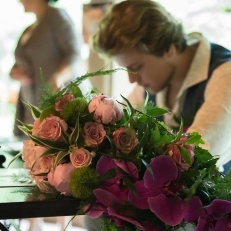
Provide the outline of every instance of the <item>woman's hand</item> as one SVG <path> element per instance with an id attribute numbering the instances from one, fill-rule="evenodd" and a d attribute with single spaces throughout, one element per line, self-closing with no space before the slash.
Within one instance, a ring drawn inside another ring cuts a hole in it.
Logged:
<path id="1" fill-rule="evenodd" d="M 22 85 L 26 86 L 30 86 L 32 83 L 32 79 L 27 75 L 26 75 L 24 70 L 22 69 L 24 68 L 14 66 L 11 70 L 10 72 L 10 76 L 12 79 L 20 81 Z"/>

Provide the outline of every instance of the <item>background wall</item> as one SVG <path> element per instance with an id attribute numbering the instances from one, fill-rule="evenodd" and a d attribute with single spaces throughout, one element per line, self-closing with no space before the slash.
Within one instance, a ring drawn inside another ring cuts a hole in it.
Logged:
<path id="1" fill-rule="evenodd" d="M 30 14 L 25 14 L 22 6 L 18 0 L 7 0 L 0 6 L 0 69 L 0 138 L 10 137 L 12 133 L 13 120 L 15 111 L 15 104 L 19 87 L 19 83 L 10 79 L 8 74 L 10 69 L 14 62 L 14 50 L 20 34 L 21 34 L 25 27 L 34 21 L 34 15 Z M 187 32 L 196 31 L 200 31 L 211 41 L 219 43 L 224 46 L 231 49 L 231 1 L 229 0 L 173 0 L 157 0 L 163 5 L 182 22 Z M 121 94 L 127 97 L 132 90 L 135 84 L 130 84 L 128 80 L 127 73 L 123 71 L 118 71 L 108 82 L 108 79 L 99 85 L 104 89 L 104 93 L 115 97 Z M 81 37 L 82 29 L 82 4 L 90 1 L 88 0 L 59 0 L 57 6 L 65 8 L 68 12 L 74 21 L 77 29 Z M 88 67 L 88 61 L 89 49 L 88 44 L 84 43 L 82 47 L 82 60 L 79 65 L 79 69 L 80 75 L 85 73 L 89 70 L 94 71 L 94 69 Z M 101 68 L 100 64 L 95 66 L 95 70 Z M 110 61 L 106 61 L 102 64 L 110 64 Z M 118 67 L 114 62 L 112 68 Z M 116 0 L 114 1 L 118 2 L 121 0 Z"/>

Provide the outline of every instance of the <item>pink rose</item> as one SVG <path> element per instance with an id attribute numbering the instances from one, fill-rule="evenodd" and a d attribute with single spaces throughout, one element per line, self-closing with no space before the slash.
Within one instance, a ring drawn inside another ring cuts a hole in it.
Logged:
<path id="1" fill-rule="evenodd" d="M 83 136 L 85 140 L 86 145 L 90 147 L 96 147 L 103 142 L 104 139 L 106 135 L 106 131 L 104 130 L 104 126 L 101 124 L 94 122 L 88 122 L 84 125 L 83 132 Z"/>
<path id="2" fill-rule="evenodd" d="M 44 156 L 40 158 L 40 156 L 48 149 L 45 147 L 39 146 L 34 143 L 33 141 L 29 140 L 24 140 L 23 143 L 22 158 L 24 161 L 24 167 L 27 169 L 31 169 L 30 174 L 33 175 L 43 173 L 48 173 L 52 167 L 54 161 L 54 157 L 50 155 L 48 156 Z M 43 176 L 42 179 L 46 178 L 46 176 Z M 32 165 L 33 167 L 33 169 L 31 171 Z"/>
<path id="3" fill-rule="evenodd" d="M 138 142 L 135 131 L 136 130 L 124 127 L 119 127 L 121 128 L 116 129 L 113 134 L 113 140 L 117 148 L 118 149 L 122 152 L 127 154 L 129 153 L 137 146 Z"/>
<path id="4" fill-rule="evenodd" d="M 37 120 L 35 121 L 34 126 L 32 130 L 32 135 L 47 139 L 55 141 L 57 140 L 61 140 L 62 138 L 62 131 L 66 131 L 68 128 L 68 126 L 66 122 L 59 117 L 55 116 L 51 116 L 46 118 L 39 124 L 39 123 Z"/>
<path id="5" fill-rule="evenodd" d="M 101 96 L 95 96 L 89 104 L 88 108 L 90 113 L 93 112 L 94 112 L 94 120 L 97 122 L 105 124 L 113 124 L 121 119 L 123 115 L 123 111 L 121 105 L 116 102 L 117 101 L 113 99 L 103 95 L 99 95 Z"/>
<path id="6" fill-rule="evenodd" d="M 83 148 L 73 148 L 73 149 L 70 154 L 70 158 L 72 165 L 76 168 L 86 167 L 86 166 L 90 165 L 92 160 L 92 156 L 90 152 L 87 150 Z"/>
<path id="7" fill-rule="evenodd" d="M 178 145 L 179 145 L 185 148 L 188 152 L 192 163 L 194 162 L 194 151 L 195 145 L 191 144 L 192 145 L 185 145 L 184 142 L 189 138 L 186 136 L 182 136 L 179 141 L 175 142 L 175 143 L 168 146 L 167 151 L 167 155 L 171 157 L 175 163 L 181 167 L 182 169 L 187 170 L 190 168 L 190 165 L 183 160 L 182 156 L 178 147 Z"/>
<path id="8" fill-rule="evenodd" d="M 68 93 L 64 95 L 59 101 L 55 103 L 55 110 L 59 112 L 61 112 L 65 105 L 67 105 L 69 101 L 72 101 L 70 100 L 74 99 L 74 95 L 70 93 Z"/>
<path id="9" fill-rule="evenodd" d="M 55 171 L 51 171 L 48 175 L 48 181 L 50 184 L 51 185 L 55 187 L 57 191 L 66 196 L 71 196 L 71 192 L 69 188 L 70 180 L 71 175 L 75 169 L 71 163 L 66 163 L 68 164 L 60 164 L 56 167 Z"/>

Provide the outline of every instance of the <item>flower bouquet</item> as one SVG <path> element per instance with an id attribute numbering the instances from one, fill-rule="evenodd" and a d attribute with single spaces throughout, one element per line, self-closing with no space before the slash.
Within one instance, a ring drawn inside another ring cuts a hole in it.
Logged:
<path id="1" fill-rule="evenodd" d="M 45 83 L 39 107 L 27 103 L 35 120 L 34 124 L 25 124 L 21 123 L 20 128 L 30 139 L 24 141 L 23 150 L 15 158 L 21 155 L 26 169 L 30 170 L 29 174 L 42 192 L 60 194 L 64 196 L 72 196 L 80 200 L 80 207 L 77 214 L 85 214 L 94 219 L 100 217 L 105 221 L 102 230 L 106 231 L 121 230 L 132 231 L 136 230 L 155 231 L 165 231 L 184 230 L 188 223 L 192 223 L 197 231 L 226 231 L 231 230 L 230 174 L 223 176 L 216 168 L 217 159 L 208 152 L 200 147 L 203 141 L 199 133 L 183 133 L 183 120 L 177 132 L 171 130 L 157 118 L 169 111 L 165 109 L 156 107 L 147 97 L 141 111 L 135 110 L 127 99 L 122 96 L 123 102 L 92 91 L 83 96 L 79 87 L 80 83 L 87 78 L 96 75 L 106 75 L 112 73 L 117 70 L 107 71 L 102 70 L 79 77 L 65 87 L 53 94 Z"/>

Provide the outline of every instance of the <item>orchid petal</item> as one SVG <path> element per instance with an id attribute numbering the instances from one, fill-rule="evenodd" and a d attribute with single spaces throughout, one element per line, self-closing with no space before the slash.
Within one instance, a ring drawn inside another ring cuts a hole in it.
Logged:
<path id="1" fill-rule="evenodd" d="M 145 188 L 144 183 L 144 181 L 139 181 L 134 184 L 134 185 L 136 189 L 137 195 L 137 196 L 133 194 L 135 193 L 131 191 L 130 190 L 128 194 L 129 202 L 130 200 L 132 204 L 138 208 L 143 209 L 148 209 L 149 207 L 148 198 L 152 196 L 152 197 L 156 195 L 153 192 L 152 188 Z"/>
<path id="2" fill-rule="evenodd" d="M 188 205 L 185 209 L 183 213 L 183 216 L 186 221 L 189 222 L 197 221 L 200 218 L 198 217 L 206 218 L 207 216 L 206 212 L 205 211 L 201 202 L 200 198 L 196 196 L 192 197 Z"/>
<path id="3" fill-rule="evenodd" d="M 119 185 L 115 184 L 111 185 L 113 186 L 101 186 L 101 190 L 102 189 L 111 193 L 116 197 L 122 199 L 127 200 L 128 196 L 128 192 L 129 192 L 127 188 L 125 187 L 123 188 L 117 186 Z"/>
<path id="4" fill-rule="evenodd" d="M 217 223 L 214 229 L 212 230 L 215 231 L 222 231 L 220 230 L 227 231 L 231 231 L 231 220 L 227 218 L 220 218 Z"/>
<path id="5" fill-rule="evenodd" d="M 153 172 L 153 176 L 148 169 L 145 173 L 144 175 L 144 179 L 145 185 L 147 188 L 152 186 L 155 185 L 155 187 L 161 187 L 178 178 L 178 168 L 175 163 L 170 157 L 166 156 L 159 156 L 155 158 L 154 158 L 150 164 L 150 166 Z M 165 170 L 167 169 L 168 171 Z"/>
<path id="6" fill-rule="evenodd" d="M 135 225 L 139 230 L 145 230 L 145 229 L 140 223 L 133 219 L 128 216 L 126 216 L 119 214 L 112 208 L 108 208 L 108 214 L 111 216 L 113 216 L 121 219 Z"/>
<path id="7" fill-rule="evenodd" d="M 99 202 L 99 203 L 103 204 L 106 208 L 109 207 L 118 207 L 120 204 L 120 200 L 111 193 L 106 191 L 102 189 L 96 189 L 93 191 L 95 196 Z"/>
<path id="8" fill-rule="evenodd" d="M 201 218 L 199 218 L 198 223 L 196 229 L 196 231 L 211 231 L 211 230 L 207 225 L 206 227 L 207 221 L 207 219 Z"/>
<path id="9" fill-rule="evenodd" d="M 213 216 L 213 218 L 217 220 L 223 215 L 231 212 L 231 202 L 229 201 L 222 200 L 218 199 L 215 199 L 211 204 L 211 205 L 205 207 L 205 208 L 208 213 L 209 214 Z"/>
<path id="10" fill-rule="evenodd" d="M 98 162 L 97 161 L 96 171 L 101 175 L 105 174 L 108 170 L 115 168 L 116 166 L 114 162 L 114 160 L 109 157 L 105 155 L 102 155 Z"/>
<path id="11" fill-rule="evenodd" d="M 166 196 L 163 194 L 159 194 L 158 196 L 150 198 L 148 200 L 150 208 L 151 211 L 160 219 L 165 223 L 172 226 L 178 225 L 182 220 L 183 219 L 182 212 L 182 202 L 180 198 L 173 196 Z"/>
<path id="12" fill-rule="evenodd" d="M 131 162 L 127 162 L 123 160 L 117 160 L 115 159 L 114 161 L 116 165 L 122 169 L 126 172 L 132 177 L 135 182 L 138 180 L 138 171 L 136 166 Z"/>
<path id="13" fill-rule="evenodd" d="M 91 209 L 90 211 L 86 213 L 86 215 L 93 219 L 100 217 L 106 209 L 105 207 L 100 204 L 96 203 Z M 88 205 L 84 207 L 84 211 L 87 211 L 89 207 L 89 205 Z"/>

